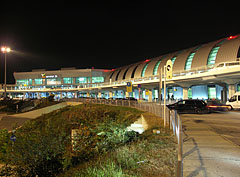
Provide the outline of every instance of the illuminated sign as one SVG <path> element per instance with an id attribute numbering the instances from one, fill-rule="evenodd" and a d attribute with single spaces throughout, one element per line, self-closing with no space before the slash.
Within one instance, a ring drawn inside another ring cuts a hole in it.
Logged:
<path id="1" fill-rule="evenodd" d="M 57 78 L 59 76 L 57 75 L 47 75 L 44 73 L 42 74 L 41 75 L 41 76 L 43 79 L 48 78 Z"/>
<path id="2" fill-rule="evenodd" d="M 46 78 L 57 78 L 59 76 L 55 75 L 50 75 L 46 76 Z"/>

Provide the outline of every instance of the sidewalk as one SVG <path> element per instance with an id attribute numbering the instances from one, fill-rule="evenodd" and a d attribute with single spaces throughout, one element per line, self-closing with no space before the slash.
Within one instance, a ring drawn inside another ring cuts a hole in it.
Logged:
<path id="1" fill-rule="evenodd" d="M 58 104 L 57 104 L 43 108 L 31 111 L 24 113 L 15 114 L 11 115 L 7 115 L 0 117 L 0 129 L 6 128 L 8 130 L 12 130 L 15 126 L 19 126 L 23 125 L 26 121 L 37 118 L 38 117 L 44 114 L 46 114 L 58 109 L 65 107 L 69 105 L 70 105 L 74 106 L 78 104 L 83 104 L 79 102 L 63 102 Z"/>
<path id="2" fill-rule="evenodd" d="M 240 147 L 226 140 L 218 134 L 211 130 L 211 128 L 206 125 L 199 123 L 194 122 L 188 119 L 183 119 L 183 164 L 183 176 L 186 177 L 240 177 Z"/>

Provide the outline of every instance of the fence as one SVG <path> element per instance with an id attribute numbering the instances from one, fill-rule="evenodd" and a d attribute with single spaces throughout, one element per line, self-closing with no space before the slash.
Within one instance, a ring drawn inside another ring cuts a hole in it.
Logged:
<path id="1" fill-rule="evenodd" d="M 72 99 L 64 99 L 64 101 L 72 101 L 77 102 L 75 101 L 86 103 L 101 104 L 105 104 L 119 106 L 123 106 L 132 107 L 140 110 L 149 112 L 155 114 L 155 115 L 160 117 L 164 117 L 163 111 L 164 111 L 163 105 L 159 103 L 153 102 L 155 103 L 149 102 L 138 102 L 134 100 L 126 100 L 120 99 L 122 100 L 104 99 L 79 98 L 75 99 L 76 98 Z M 177 177 L 182 177 L 183 175 L 183 160 L 182 156 L 183 150 L 182 126 L 182 122 L 180 117 L 176 110 L 170 110 L 166 107 L 166 124 L 170 126 L 168 127 L 173 130 L 173 134 L 175 135 L 178 145 L 178 156 L 177 173 Z"/>

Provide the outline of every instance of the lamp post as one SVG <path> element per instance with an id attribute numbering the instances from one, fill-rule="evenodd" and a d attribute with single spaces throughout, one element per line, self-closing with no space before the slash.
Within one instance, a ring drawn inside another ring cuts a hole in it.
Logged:
<path id="1" fill-rule="evenodd" d="M 3 54 L 4 52 L 5 65 L 5 69 L 4 84 L 4 98 L 6 98 L 6 61 L 7 63 L 6 56 L 7 58 L 7 53 L 8 53 L 12 50 L 8 47 L 2 47 L 1 50 Z"/>

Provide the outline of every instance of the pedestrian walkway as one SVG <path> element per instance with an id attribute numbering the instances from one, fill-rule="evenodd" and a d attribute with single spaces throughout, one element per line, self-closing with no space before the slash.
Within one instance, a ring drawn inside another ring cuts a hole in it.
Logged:
<path id="1" fill-rule="evenodd" d="M 33 119 L 34 119 L 44 114 L 46 114 L 58 109 L 60 109 L 69 105 L 76 106 L 74 105 L 83 104 L 79 102 L 63 102 L 58 104 L 57 104 L 43 108 L 27 112 L 23 113 L 16 114 L 3 116 L 1 117 L 0 115 L 0 129 L 6 128 L 8 130 L 12 130 L 15 126 L 15 128 L 22 125 L 27 121 Z"/>
<path id="2" fill-rule="evenodd" d="M 208 126 L 199 122 L 194 121 L 190 119 L 183 119 L 183 143 L 183 176 L 186 177 L 240 177 L 240 147 L 228 141 L 218 134 L 216 133 Z"/>

